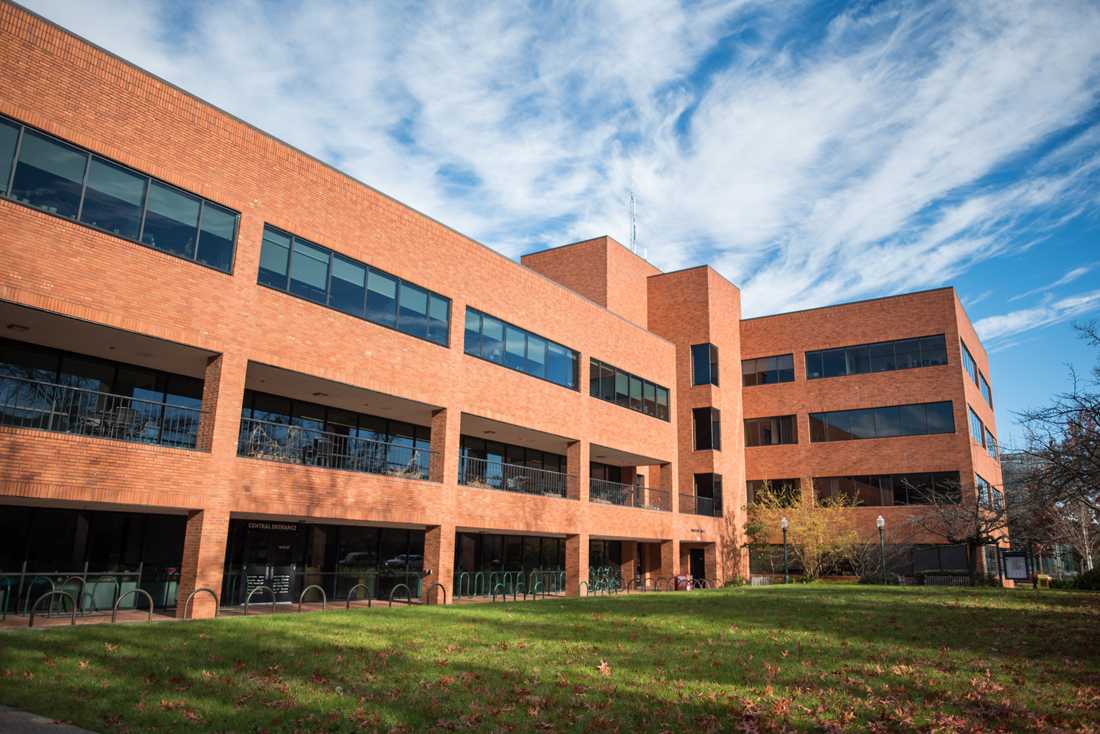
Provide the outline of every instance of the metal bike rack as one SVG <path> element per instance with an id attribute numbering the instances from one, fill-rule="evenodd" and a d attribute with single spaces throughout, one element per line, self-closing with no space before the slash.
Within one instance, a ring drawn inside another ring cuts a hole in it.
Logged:
<path id="1" fill-rule="evenodd" d="M 496 593 L 498 587 L 501 592 L 501 596 L 504 601 L 508 600 L 507 599 L 506 592 L 503 583 L 497 583 L 493 588 L 491 596 L 491 602 L 496 602 Z"/>
<path id="2" fill-rule="evenodd" d="M 350 610 L 350 605 L 353 600 L 354 592 L 361 588 L 367 593 L 366 598 L 368 602 L 368 608 L 372 608 L 372 598 L 370 595 L 370 589 L 368 585 L 364 583 L 356 583 L 349 591 L 346 600 L 346 609 Z"/>
<path id="3" fill-rule="evenodd" d="M 25 587 L 28 593 L 28 595 L 24 604 L 24 615 L 30 612 L 30 593 L 33 589 L 36 583 L 40 581 L 44 581 L 50 585 L 50 591 L 56 591 L 56 584 L 47 576 L 41 575 L 37 575 L 32 577 L 29 584 Z"/>
<path id="4" fill-rule="evenodd" d="M 394 586 L 391 590 L 389 597 L 389 607 L 392 607 L 393 600 L 395 592 L 400 588 L 404 588 L 406 592 L 406 598 L 407 604 L 411 605 L 412 601 L 411 588 L 407 585 L 403 583 Z"/>
<path id="5" fill-rule="evenodd" d="M 71 619 L 71 625 L 75 625 L 77 613 L 76 600 L 67 592 L 54 589 L 40 596 L 30 608 L 29 627 L 33 627 L 36 612 L 38 605 L 45 599 L 60 596 L 69 600 L 72 606 Z"/>
<path id="6" fill-rule="evenodd" d="M 244 604 L 244 614 L 247 615 L 250 603 L 253 596 L 260 591 L 267 591 L 271 596 L 271 612 L 273 615 L 276 611 L 276 596 L 274 590 L 264 584 L 253 588 L 246 597 Z"/>
<path id="7" fill-rule="evenodd" d="M 454 596 L 456 600 L 461 597 L 466 596 L 471 596 L 473 590 L 471 582 L 472 580 L 469 572 L 461 572 L 459 575 Z"/>
<path id="8" fill-rule="evenodd" d="M 300 595 L 298 602 L 298 611 L 301 612 L 305 595 L 311 590 L 316 589 L 321 593 L 322 599 L 322 611 L 325 611 L 327 606 L 327 594 L 321 586 L 317 585 L 310 585 L 305 588 Z"/>
<path id="9" fill-rule="evenodd" d="M 427 589 L 425 593 L 425 603 L 430 605 L 430 596 L 433 589 L 439 587 L 443 594 L 443 604 L 447 605 L 447 589 L 441 582 L 433 582 Z"/>
<path id="10" fill-rule="evenodd" d="M 539 591 L 541 591 L 545 600 L 546 596 L 546 591 L 544 590 L 540 581 L 536 581 L 533 586 L 532 591 L 532 596 L 533 600 L 537 600 Z"/>
<path id="11" fill-rule="evenodd" d="M 485 586 L 485 577 L 483 572 L 475 572 L 473 579 L 473 596 L 477 596 L 487 590 Z"/>
<path id="12" fill-rule="evenodd" d="M 117 615 L 119 607 L 123 600 L 132 595 L 142 594 L 147 598 L 149 605 L 147 620 L 151 622 L 155 605 L 153 599 L 149 593 L 143 589 L 135 588 L 123 593 L 115 602 L 112 609 L 111 622 L 115 623 L 117 619 Z"/>
<path id="13" fill-rule="evenodd" d="M 191 619 L 188 615 L 188 607 L 192 604 L 194 597 L 200 593 L 204 593 L 208 594 L 214 599 L 215 605 L 215 611 L 214 616 L 218 616 L 219 602 L 217 594 L 211 589 L 207 587 L 200 587 L 191 592 L 186 599 L 183 608 L 183 617 L 186 619 Z"/>

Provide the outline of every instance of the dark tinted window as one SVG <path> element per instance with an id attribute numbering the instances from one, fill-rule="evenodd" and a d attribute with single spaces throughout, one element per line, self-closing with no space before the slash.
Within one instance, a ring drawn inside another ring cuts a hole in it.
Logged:
<path id="1" fill-rule="evenodd" d="M 21 202 L 64 217 L 75 218 L 79 207 L 84 176 L 88 161 L 88 154 L 74 147 L 28 129 L 24 133 L 10 196 Z"/>
<path id="2" fill-rule="evenodd" d="M 975 384 L 978 384 L 978 369 L 975 360 L 965 344 L 960 342 L 964 369 Z"/>
<path id="3" fill-rule="evenodd" d="M 590 396 L 598 398 L 664 420 L 669 420 L 669 394 L 668 389 L 595 359 L 590 359 Z"/>
<path id="4" fill-rule="evenodd" d="M 691 346 L 693 378 L 693 385 L 703 385 L 708 384 L 719 385 L 718 347 L 708 343 Z"/>
<path id="5" fill-rule="evenodd" d="M 720 410 L 712 408 L 693 408 L 694 445 L 695 450 L 721 450 L 720 424 Z"/>
<path id="6" fill-rule="evenodd" d="M 14 160 L 15 151 L 20 131 L 20 127 L 10 122 L 0 118 L 0 194 L 6 194 L 11 176 Z"/>
<path id="7" fill-rule="evenodd" d="M 258 279 L 258 283 L 282 290 L 381 325 L 446 346 L 449 338 L 450 301 L 437 294 L 290 234 L 266 226 L 264 230 Z M 207 237 L 207 216 L 214 208 L 208 204 L 203 208 L 203 238 Z"/>
<path id="8" fill-rule="evenodd" d="M 913 435 L 921 435 L 954 432 L 954 426 L 951 401 L 934 403 L 905 405 L 810 414 L 811 442 L 821 442 Z"/>
<path id="9" fill-rule="evenodd" d="M 920 473 L 881 475 L 863 475 L 832 477 L 815 477 L 813 481 L 815 496 L 819 502 L 842 495 L 855 500 L 859 506 L 898 506 L 928 504 L 934 501 L 945 502 L 959 502 L 959 472 L 926 472 Z"/>
<path id="10" fill-rule="evenodd" d="M 137 239 L 140 230 L 142 210 L 148 179 L 126 169 L 92 156 L 80 219 L 84 223 L 129 239 Z"/>
<path id="11" fill-rule="evenodd" d="M 742 360 L 742 366 L 743 386 L 751 386 L 794 381 L 793 354 Z"/>
<path id="12" fill-rule="evenodd" d="M 925 337 L 892 341 L 815 351 L 806 353 L 807 379 L 813 379 L 834 377 L 947 364 L 945 335 L 936 335 Z"/>
<path id="13" fill-rule="evenodd" d="M 796 416 L 792 415 L 772 417 L 745 419 L 745 440 L 746 446 L 760 446 L 784 444 L 794 444 L 798 443 Z"/>
<path id="14" fill-rule="evenodd" d="M 142 235 L 142 242 L 155 248 L 188 259 L 194 258 L 200 207 L 200 200 L 190 195 L 168 186 L 152 181 L 150 186 L 146 212 Z"/>
<path id="15" fill-rule="evenodd" d="M 575 351 L 521 328 L 507 323 L 471 308 L 467 308 L 464 352 L 501 364 L 512 369 L 574 389 L 577 387 L 577 355 Z"/>
<path id="16" fill-rule="evenodd" d="M 979 372 L 979 385 L 980 391 L 983 397 L 990 406 L 992 406 L 992 398 L 990 386 L 984 375 Z"/>
<path id="17" fill-rule="evenodd" d="M 232 268 L 233 250 L 236 233 L 237 217 L 235 213 L 207 201 L 203 203 L 198 249 L 196 260 L 204 265 L 227 272 Z"/>
<path id="18" fill-rule="evenodd" d="M 801 499 L 801 483 L 799 478 L 787 478 L 785 479 L 757 480 L 746 480 L 746 501 L 748 505 L 752 505 L 759 494 L 765 491 L 769 492 L 779 500 L 782 505 L 793 505 Z"/>

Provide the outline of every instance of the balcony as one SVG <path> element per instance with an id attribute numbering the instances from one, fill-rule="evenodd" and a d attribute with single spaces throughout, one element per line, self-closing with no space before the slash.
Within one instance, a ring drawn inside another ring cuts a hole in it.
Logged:
<path id="1" fill-rule="evenodd" d="M 431 451 L 404 443 L 379 441 L 295 425 L 246 418 L 242 421 L 237 454 L 246 458 L 422 480 L 429 480 Z"/>
<path id="2" fill-rule="evenodd" d="M 567 496 L 568 475 L 562 472 L 501 462 L 493 459 L 486 459 L 463 455 L 460 459 L 459 474 L 459 483 L 466 486 L 500 490 L 528 494 L 563 498 Z"/>
<path id="3" fill-rule="evenodd" d="M 688 494 L 680 494 L 680 505 L 679 509 L 682 514 L 690 514 L 713 517 L 722 517 L 721 501 L 711 498 Z"/>
<path id="4" fill-rule="evenodd" d="M 668 491 L 593 478 L 590 479 L 589 498 L 591 502 L 662 511 L 671 511 L 670 495 Z"/>
<path id="5" fill-rule="evenodd" d="M 4 375 L 0 380 L 0 424 L 11 426 L 131 442 L 192 449 L 196 448 L 202 410 L 123 395 Z"/>

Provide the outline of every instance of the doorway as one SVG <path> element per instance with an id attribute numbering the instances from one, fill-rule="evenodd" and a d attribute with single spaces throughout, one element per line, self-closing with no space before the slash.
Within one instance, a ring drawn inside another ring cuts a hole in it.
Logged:
<path id="1" fill-rule="evenodd" d="M 243 551 L 243 574 L 245 583 L 241 587 L 239 603 L 243 603 L 252 590 L 261 586 L 267 586 L 273 591 L 276 603 L 289 603 L 297 600 L 301 579 L 297 572 L 301 562 L 303 548 L 302 535 L 297 524 L 273 522 L 248 522 Z M 270 596 L 263 591 L 254 596 L 251 603 L 270 602 Z"/>
<path id="2" fill-rule="evenodd" d="M 689 567 L 690 573 L 693 579 L 706 579 L 706 574 L 705 553 L 704 549 L 698 548 L 690 548 Z"/>

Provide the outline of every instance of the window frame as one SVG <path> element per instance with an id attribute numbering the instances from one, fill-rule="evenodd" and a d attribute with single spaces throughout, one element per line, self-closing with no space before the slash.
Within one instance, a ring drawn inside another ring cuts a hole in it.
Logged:
<path id="1" fill-rule="evenodd" d="M 806 380 L 831 379 L 931 367 L 950 366 L 950 361 L 945 333 L 918 336 L 811 350 L 804 352 L 804 363 L 806 371 Z M 944 363 L 940 364 L 923 364 L 924 345 L 925 341 L 936 337 L 943 338 Z M 899 367 L 897 348 L 897 344 L 906 344 L 911 342 L 916 343 L 919 356 L 916 363 Z M 829 375 L 825 374 L 825 354 L 839 353 L 839 358 L 844 362 L 846 371 L 842 374 Z M 849 367 L 854 361 L 849 353 L 853 352 L 858 356 L 860 350 L 865 350 L 867 371 L 849 371 Z M 891 351 L 890 367 L 886 369 L 872 369 L 876 361 L 884 359 L 882 351 L 888 345 Z M 818 375 L 814 374 L 815 370 L 811 369 L 811 359 L 819 362 Z"/>
<path id="2" fill-rule="evenodd" d="M 241 227 L 241 212 L 219 201 L 200 195 L 133 167 L 118 160 L 6 115 L 0 115 L 0 118 L 19 128 L 12 156 L 8 180 L 0 193 L 0 198 L 31 210 L 66 221 L 141 247 L 200 266 L 212 271 L 232 277 L 235 272 L 236 260 L 239 250 Z M 14 181 L 25 134 L 27 130 L 82 153 L 86 157 L 76 214 L 71 218 L 22 201 L 12 196 L 11 187 Z M 93 157 L 144 179 L 144 191 L 142 199 L 138 232 L 135 239 L 86 222 L 81 219 Z M 195 242 L 192 256 L 188 257 L 148 244 L 142 240 L 148 212 L 149 193 L 154 182 L 199 201 L 199 212 L 195 227 Z M 223 270 L 198 260 L 202 230 L 203 212 L 207 203 L 231 213 L 235 218 L 234 231 L 231 239 L 232 249 L 228 270 Z"/>
<path id="3" fill-rule="evenodd" d="M 590 356 L 589 377 L 589 396 L 620 407 L 667 422 L 670 422 L 670 391 L 663 386 L 616 367 L 611 364 Z M 634 408 L 631 387 L 637 380 L 641 387 L 641 405 Z M 627 387 L 626 402 L 619 402 L 617 398 L 619 394 L 616 386 L 620 378 L 625 379 Z M 648 387 L 653 389 L 653 412 L 649 411 L 646 395 Z M 611 388 L 611 398 L 603 396 L 604 379 Z M 665 397 L 665 404 L 661 405 L 660 398 L 662 391 Z M 593 384 L 593 375 L 598 375 L 597 381 Z M 665 413 L 662 417 L 662 407 Z"/>
<path id="4" fill-rule="evenodd" d="M 795 445 L 799 444 L 797 414 L 787 414 L 789 415 L 765 416 L 744 419 L 745 448 L 787 445 Z M 771 421 L 771 427 L 777 429 L 780 440 L 767 443 L 760 442 L 750 443 L 749 439 L 750 433 L 759 437 L 760 431 L 759 427 L 763 421 Z M 789 433 L 793 440 L 787 441 L 782 440 L 786 434 L 784 424 L 784 419 L 789 419 L 791 429 Z"/>
<path id="5" fill-rule="evenodd" d="M 264 222 L 264 232 L 270 230 L 289 239 L 286 280 L 286 286 L 282 288 L 261 281 L 260 263 L 262 263 L 265 238 L 261 235 L 261 250 L 257 270 L 256 285 L 335 312 L 368 323 L 445 348 L 450 348 L 450 336 L 453 323 L 453 302 L 449 297 L 356 259 L 323 245 L 299 236 L 278 226 Z M 445 332 L 445 340 L 441 342 L 400 328 L 401 288 L 402 284 L 427 293 L 427 312 L 424 318 L 429 319 L 433 296 L 444 301 L 447 307 L 447 326 Z M 324 300 L 315 300 L 291 291 L 294 248 L 297 242 L 328 253 L 324 295 Z M 332 305 L 332 293 L 333 265 L 337 257 L 349 264 L 362 267 L 364 271 L 364 295 L 362 315 Z M 395 283 L 394 297 L 393 324 L 383 323 L 368 317 L 370 311 L 367 305 L 370 294 L 370 277 L 373 272 Z"/>
<path id="6" fill-rule="evenodd" d="M 466 343 L 470 332 L 463 328 L 463 354 L 560 387 L 580 393 L 580 363 L 581 353 L 565 345 L 488 313 L 467 304 L 466 313 L 474 312 L 479 315 L 478 349 L 476 353 L 469 350 Z M 544 345 L 543 375 L 539 375 L 519 367 L 514 367 L 507 363 L 507 335 L 510 328 L 523 335 L 523 347 L 522 364 L 528 364 L 528 336 L 541 340 Z M 550 372 L 549 357 L 552 345 L 564 350 L 567 355 L 571 354 L 573 370 L 572 385 L 563 384 L 547 376 Z M 484 329 L 486 317 L 502 325 L 501 360 L 497 361 L 484 356 Z"/>
<path id="7" fill-rule="evenodd" d="M 768 386 L 796 382 L 794 363 L 794 352 L 787 353 L 744 359 L 741 362 L 742 388 Z M 787 371 L 787 368 L 759 369 L 758 366 L 761 361 L 782 359 L 783 358 L 790 358 L 790 379 L 777 379 L 771 382 L 760 381 L 759 375 L 769 373 L 777 373 L 781 374 Z M 753 371 L 746 374 L 746 367 L 751 364 Z M 746 381 L 750 376 L 754 378 L 751 382 Z"/>
<path id="8" fill-rule="evenodd" d="M 699 344 L 691 345 L 692 386 L 703 386 L 707 385 L 720 386 L 719 371 L 719 356 L 718 347 L 708 342 Z M 707 373 L 704 380 L 700 381 L 697 372 L 696 367 L 701 359 L 700 351 L 706 349 L 705 360 Z"/>
<path id="9" fill-rule="evenodd" d="M 851 440 L 873 440 L 902 437 L 949 435 L 959 432 L 955 419 L 953 400 L 896 405 L 878 406 L 832 411 L 818 411 L 809 414 L 811 443 L 827 443 Z M 947 414 L 951 416 L 952 430 L 928 432 L 927 411 L 933 407 L 939 408 L 943 406 L 950 406 Z M 899 409 L 897 426 L 900 432 L 882 435 L 878 435 L 878 417 L 875 412 L 892 410 Z M 853 414 L 871 412 L 869 417 L 875 425 L 875 436 L 861 436 L 853 435 L 852 426 Z M 921 408 L 923 432 L 902 432 L 905 422 L 901 412 L 907 408 Z M 842 431 L 841 426 L 848 426 L 846 438 L 831 438 L 835 431 Z"/>
<path id="10" fill-rule="evenodd" d="M 693 451 L 721 451 L 721 445 L 720 410 L 710 406 L 692 408 Z M 708 445 L 703 447 L 699 446 L 700 438 L 699 430 L 700 416 L 705 413 L 710 420 L 706 420 Z"/>

